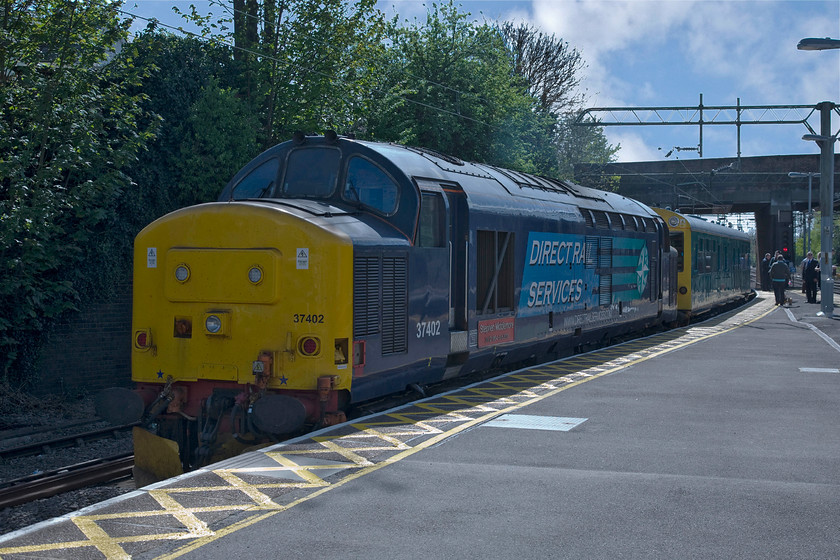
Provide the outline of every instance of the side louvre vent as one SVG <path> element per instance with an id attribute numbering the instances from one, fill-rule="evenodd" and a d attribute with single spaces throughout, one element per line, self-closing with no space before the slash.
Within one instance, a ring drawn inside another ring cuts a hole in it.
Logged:
<path id="1" fill-rule="evenodd" d="M 354 336 L 361 337 L 379 333 L 379 291 L 380 286 L 379 261 L 378 257 L 354 257 L 354 301 L 353 306 Z"/>
<path id="2" fill-rule="evenodd" d="M 387 355 L 405 352 L 407 348 L 407 265 L 405 257 L 384 257 L 382 275 L 382 354 Z"/>
<path id="3" fill-rule="evenodd" d="M 602 306 L 610 305 L 612 298 L 612 275 L 611 273 L 613 265 L 612 259 L 613 253 L 613 239 L 608 237 L 601 237 L 598 259 L 599 287 L 599 304 Z"/>
<path id="4" fill-rule="evenodd" d="M 407 257 L 356 256 L 354 260 L 354 294 L 353 311 L 354 337 L 358 338 L 381 334 L 382 356 L 407 352 Z"/>

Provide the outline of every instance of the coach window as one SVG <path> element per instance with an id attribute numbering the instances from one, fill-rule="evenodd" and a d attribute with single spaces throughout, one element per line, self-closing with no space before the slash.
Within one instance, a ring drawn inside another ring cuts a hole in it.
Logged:
<path id="1" fill-rule="evenodd" d="M 441 194 L 423 192 L 421 201 L 420 214 L 416 243 L 417 246 L 424 247 L 445 247 L 445 208 Z"/>
<path id="2" fill-rule="evenodd" d="M 287 197 L 324 198 L 331 196 L 335 189 L 341 155 L 338 149 L 319 147 L 295 149 L 289 153 L 283 183 L 283 194 Z"/>
<path id="3" fill-rule="evenodd" d="M 271 158 L 254 169 L 237 184 L 233 189 L 232 198 L 236 200 L 242 200 L 252 198 L 260 198 L 270 193 L 275 185 L 279 168 L 279 160 L 276 158 Z"/>
<path id="4" fill-rule="evenodd" d="M 672 233 L 670 237 L 671 246 L 673 246 L 677 251 L 677 268 L 678 272 L 683 272 L 684 268 L 684 259 L 685 255 L 684 248 L 684 236 L 682 232 L 678 233 Z"/>
<path id="5" fill-rule="evenodd" d="M 349 202 L 359 204 L 377 211 L 382 214 L 389 215 L 393 214 L 397 208 L 398 188 L 396 182 L 380 168 L 370 161 L 361 157 L 352 157 L 349 163 L 342 197 Z"/>

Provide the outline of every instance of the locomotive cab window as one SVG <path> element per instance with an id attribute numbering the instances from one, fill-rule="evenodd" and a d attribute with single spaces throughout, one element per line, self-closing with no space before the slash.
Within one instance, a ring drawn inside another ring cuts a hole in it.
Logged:
<path id="1" fill-rule="evenodd" d="M 269 194 L 274 188 L 279 168 L 279 159 L 273 158 L 258 166 L 246 176 L 233 188 L 232 197 L 235 200 L 242 200 L 252 198 L 260 198 Z"/>
<path id="2" fill-rule="evenodd" d="M 282 191 L 284 196 L 292 198 L 328 198 L 334 192 L 338 174 L 341 154 L 338 149 L 321 147 L 309 147 L 292 150 L 288 156 Z"/>
<path id="3" fill-rule="evenodd" d="M 372 162 L 361 157 L 352 157 L 349 163 L 342 197 L 349 202 L 374 210 L 382 214 L 389 215 L 393 214 L 397 209 L 398 189 L 396 182 L 384 171 Z"/>

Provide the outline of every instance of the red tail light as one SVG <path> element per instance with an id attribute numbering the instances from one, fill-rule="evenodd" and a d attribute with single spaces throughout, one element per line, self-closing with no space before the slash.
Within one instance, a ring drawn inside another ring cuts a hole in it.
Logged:
<path id="1" fill-rule="evenodd" d="M 317 337 L 311 336 L 304 336 L 299 340 L 298 347 L 299 352 L 304 356 L 311 357 L 318 355 L 320 352 L 320 341 Z"/>
<path id="2" fill-rule="evenodd" d="M 135 331 L 134 336 L 134 345 L 135 349 L 140 350 L 147 350 L 151 347 L 152 343 L 152 339 L 151 335 L 150 330 L 146 329 L 143 329 Z"/>

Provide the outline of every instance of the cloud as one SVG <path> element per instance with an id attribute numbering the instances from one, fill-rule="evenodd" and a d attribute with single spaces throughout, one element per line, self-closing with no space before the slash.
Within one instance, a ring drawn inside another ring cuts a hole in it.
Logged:
<path id="1" fill-rule="evenodd" d="M 641 137 L 639 133 L 629 131 L 629 129 L 621 130 L 609 127 L 605 132 L 608 139 L 609 143 L 615 145 L 620 144 L 621 148 L 618 155 L 618 162 L 652 161 L 662 159 L 663 155 L 657 148 L 651 148 L 649 144 Z"/>
<path id="2" fill-rule="evenodd" d="M 800 105 L 840 99 L 840 50 L 816 52 L 797 51 L 796 44 L 801 38 L 811 36 L 840 36 L 840 3 L 832 1 L 753 0 L 701 1 L 621 0 L 532 0 L 532 23 L 568 42 L 581 53 L 588 66 L 582 85 L 587 91 L 587 106 L 649 107 L 654 106 L 694 106 L 702 93 L 704 105 L 735 105 L 739 99 L 742 105 Z M 646 146 L 644 142 L 654 142 L 658 145 L 681 145 L 679 141 L 669 139 L 674 127 L 657 127 L 657 133 L 621 126 L 622 160 L 653 155 L 660 160 L 662 152 Z M 734 142 L 728 141 L 713 149 L 714 135 L 709 135 L 704 151 L 734 153 Z M 783 148 L 758 141 L 750 144 L 764 153 L 785 153 Z M 735 136 L 734 128 L 725 130 L 727 136 Z M 609 137 L 614 142 L 618 134 L 610 132 Z"/>

